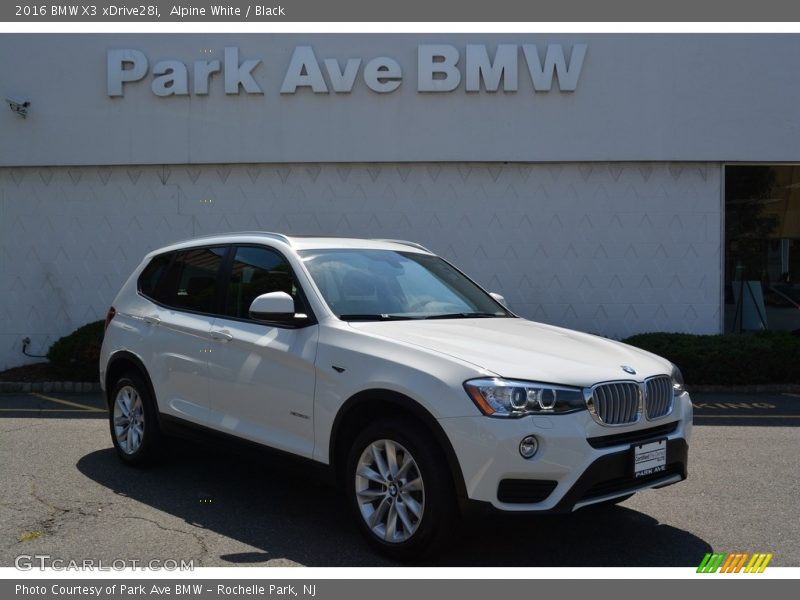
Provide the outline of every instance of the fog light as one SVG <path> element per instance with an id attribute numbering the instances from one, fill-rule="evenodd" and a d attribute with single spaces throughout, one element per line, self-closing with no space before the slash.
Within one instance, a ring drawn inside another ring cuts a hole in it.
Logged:
<path id="1" fill-rule="evenodd" d="M 536 437 L 531 435 L 522 439 L 519 446 L 519 451 L 522 457 L 528 459 L 534 456 L 538 449 L 538 441 Z"/>

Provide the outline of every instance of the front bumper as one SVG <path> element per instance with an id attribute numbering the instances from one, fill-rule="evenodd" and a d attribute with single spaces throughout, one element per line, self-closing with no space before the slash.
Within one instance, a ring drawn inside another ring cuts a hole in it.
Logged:
<path id="1" fill-rule="evenodd" d="M 676 397 L 672 413 L 666 417 L 651 421 L 643 420 L 627 427 L 606 427 L 594 422 L 587 411 L 561 415 L 527 417 L 520 419 L 495 419 L 482 416 L 442 419 L 440 423 L 452 444 L 463 474 L 467 499 L 489 504 L 500 511 L 554 513 L 569 512 L 588 505 L 623 496 L 642 489 L 660 487 L 681 481 L 687 477 L 688 447 L 692 424 L 692 406 L 688 393 Z M 637 479 L 633 479 L 632 444 L 665 438 L 667 442 L 666 471 Z M 524 459 L 519 452 L 519 443 L 526 435 L 536 435 L 540 447 L 532 459 Z"/>

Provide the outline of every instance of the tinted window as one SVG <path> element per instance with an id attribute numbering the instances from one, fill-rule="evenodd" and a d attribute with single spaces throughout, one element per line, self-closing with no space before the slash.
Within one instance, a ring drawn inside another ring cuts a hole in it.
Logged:
<path id="1" fill-rule="evenodd" d="M 249 318 L 249 308 L 253 300 L 259 295 L 272 292 L 281 291 L 288 293 L 295 299 L 296 307 L 299 303 L 298 291 L 289 265 L 283 257 L 274 251 L 265 248 L 251 247 L 241 247 L 236 250 L 233 262 L 229 286 L 227 291 L 226 314 L 231 317 L 242 318 Z"/>
<path id="2" fill-rule="evenodd" d="M 217 288 L 217 280 L 222 261 L 227 249 L 223 247 L 193 249 L 178 252 L 175 259 L 160 279 L 155 299 L 169 306 L 176 308 L 208 313 L 214 312 Z"/>
<path id="3" fill-rule="evenodd" d="M 144 295 L 152 298 L 156 298 L 156 290 L 161 277 L 169 265 L 174 253 L 169 253 L 154 257 L 142 272 L 138 280 L 138 289 Z"/>

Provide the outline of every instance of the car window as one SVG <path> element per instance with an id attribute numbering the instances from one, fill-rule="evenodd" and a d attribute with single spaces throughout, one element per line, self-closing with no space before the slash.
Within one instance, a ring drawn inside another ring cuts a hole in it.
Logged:
<path id="1" fill-rule="evenodd" d="M 455 318 L 475 315 L 504 317 L 510 314 L 492 298 L 441 258 L 421 253 L 365 249 L 323 249 L 300 251 L 305 265 L 330 308 L 340 318 L 396 317 L 413 318 Z"/>
<path id="2" fill-rule="evenodd" d="M 141 273 L 138 282 L 138 288 L 141 293 L 150 298 L 155 298 L 157 287 L 161 277 L 168 267 L 172 258 L 174 253 L 167 253 L 154 257 Z"/>
<path id="3" fill-rule="evenodd" d="M 227 247 L 194 248 L 177 252 L 175 258 L 160 278 L 154 299 L 171 307 L 206 313 L 214 312 L 216 302 L 217 284 L 220 269 Z"/>
<path id="4" fill-rule="evenodd" d="M 231 275 L 226 295 L 225 314 L 230 317 L 249 319 L 249 309 L 252 302 L 256 297 L 262 294 L 279 291 L 286 292 L 294 298 L 296 306 L 299 306 L 298 289 L 289 264 L 278 252 L 262 247 L 237 247 L 233 260 Z"/>

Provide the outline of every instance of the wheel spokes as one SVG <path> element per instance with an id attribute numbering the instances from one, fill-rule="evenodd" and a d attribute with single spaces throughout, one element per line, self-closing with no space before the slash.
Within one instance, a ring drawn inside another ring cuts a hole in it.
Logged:
<path id="1" fill-rule="evenodd" d="M 395 506 L 396 513 L 402 523 L 403 527 L 406 532 L 413 532 L 414 527 L 408 514 L 406 508 L 404 504 L 398 501 Z"/>
<path id="2" fill-rule="evenodd" d="M 396 478 L 398 470 L 397 455 L 397 449 L 395 444 L 390 440 L 385 440 L 384 445 L 386 456 L 386 460 L 388 472 L 393 478 Z"/>
<path id="3" fill-rule="evenodd" d="M 379 473 L 375 471 L 370 467 L 365 465 L 359 468 L 357 475 L 364 478 L 374 482 L 382 485 L 385 484 L 385 478 Z"/>
<path id="4" fill-rule="evenodd" d="M 369 522 L 370 527 L 373 528 L 377 527 L 383 520 L 383 518 L 386 513 L 389 506 L 389 502 L 388 498 L 384 498 L 381 502 L 376 510 L 370 515 Z"/>
<path id="5" fill-rule="evenodd" d="M 387 520 L 386 521 L 385 536 L 384 536 L 387 541 L 391 541 L 395 538 L 398 514 L 396 508 L 396 502 L 389 505 Z"/>
<path id="6" fill-rule="evenodd" d="M 114 434 L 119 447 L 125 454 L 132 454 L 140 448 L 144 439 L 144 402 L 135 389 L 129 386 L 124 386 L 117 394 L 115 401 L 112 422 L 114 429 Z"/>
<path id="7" fill-rule="evenodd" d="M 385 489 L 377 489 L 367 488 L 367 489 L 356 491 L 357 495 L 365 502 L 374 502 L 376 499 L 385 497 L 386 493 Z"/>
<path id="8" fill-rule="evenodd" d="M 422 481 L 420 477 L 416 477 L 415 479 L 408 481 L 401 486 L 401 491 L 405 492 L 418 491 L 422 491 Z"/>
<path id="9" fill-rule="evenodd" d="M 417 502 L 414 498 L 409 495 L 403 495 L 403 501 L 406 506 L 417 518 L 421 518 L 423 510 L 423 508 L 421 504 Z"/>
<path id="10" fill-rule="evenodd" d="M 409 455 L 404 453 L 403 457 L 403 461 L 398 470 L 395 476 L 395 478 L 399 480 L 405 477 L 411 467 L 415 462 L 411 459 L 410 459 Z"/>
<path id="11" fill-rule="evenodd" d="M 365 448 L 357 464 L 355 473 L 356 499 L 361 514 L 373 534 L 386 542 L 397 543 L 406 541 L 413 536 L 418 529 L 424 513 L 424 485 L 419 468 L 408 450 L 393 440 L 381 439 L 373 442 Z"/>
<path id="12" fill-rule="evenodd" d="M 375 466 L 377 467 L 384 481 L 388 479 L 390 474 L 385 460 L 380 448 L 377 443 L 373 443 L 371 447 L 372 454 Z"/>

